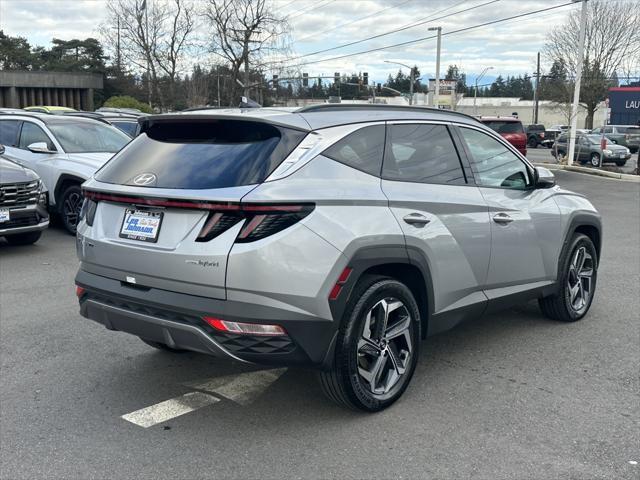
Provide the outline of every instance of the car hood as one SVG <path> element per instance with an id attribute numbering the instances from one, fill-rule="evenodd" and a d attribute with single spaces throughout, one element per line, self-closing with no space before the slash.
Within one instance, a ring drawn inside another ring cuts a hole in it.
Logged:
<path id="1" fill-rule="evenodd" d="M 612 143 L 613 142 L 607 142 L 606 149 L 608 149 L 612 151 L 613 152 L 623 152 L 627 150 L 628 149 L 624 146 Z"/>
<path id="2" fill-rule="evenodd" d="M 0 184 L 27 182 L 40 178 L 35 172 L 14 162 L 4 158 L 0 157 Z"/>
<path id="3" fill-rule="evenodd" d="M 114 154 L 109 152 L 93 152 L 89 153 L 71 153 L 67 154 L 69 160 L 85 165 L 92 168 L 97 169 L 103 166 Z"/>

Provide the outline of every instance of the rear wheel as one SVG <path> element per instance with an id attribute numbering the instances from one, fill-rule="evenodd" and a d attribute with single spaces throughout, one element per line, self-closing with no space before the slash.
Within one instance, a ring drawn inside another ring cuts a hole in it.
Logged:
<path id="1" fill-rule="evenodd" d="M 528 141 L 528 147 L 533 148 L 537 148 L 538 144 L 538 142 L 535 137 L 530 137 Z"/>
<path id="2" fill-rule="evenodd" d="M 146 344 L 150 346 L 159 350 L 175 353 L 182 353 L 187 352 L 187 350 L 177 349 L 170 347 L 166 344 L 165 343 L 157 342 L 145 339 L 141 337 L 139 338 Z"/>
<path id="3" fill-rule="evenodd" d="M 621 160 L 623 161 L 617 161 L 615 162 L 617 166 L 621 167 L 625 165 L 626 164 L 626 160 Z"/>
<path id="4" fill-rule="evenodd" d="M 596 287 L 597 273 L 597 253 L 594 245 L 590 238 L 585 235 L 576 233 L 560 260 L 558 280 L 559 284 L 559 290 L 557 294 L 539 300 L 539 304 L 543 313 L 549 318 L 562 321 L 570 322 L 579 320 L 585 316 L 591 305 Z"/>
<path id="5" fill-rule="evenodd" d="M 30 245 L 38 241 L 41 236 L 42 232 L 40 230 L 35 232 L 31 232 L 19 234 L 10 235 L 6 236 L 7 242 L 11 245 Z"/>
<path id="6" fill-rule="evenodd" d="M 404 393 L 414 372 L 418 358 L 420 314 L 417 304 L 409 288 L 394 279 L 377 276 L 366 276 L 357 285 L 347 308 L 337 341 L 334 364 L 331 370 L 318 373 L 321 387 L 328 397 L 342 406 L 372 412 L 381 410 L 391 405 Z"/>
<path id="7" fill-rule="evenodd" d="M 66 230 L 73 235 L 75 235 L 80 215 L 80 211 L 82 206 L 83 201 L 81 189 L 79 185 L 75 184 L 66 188 L 63 192 L 60 198 L 61 205 L 60 208 L 60 213 L 62 222 Z"/>

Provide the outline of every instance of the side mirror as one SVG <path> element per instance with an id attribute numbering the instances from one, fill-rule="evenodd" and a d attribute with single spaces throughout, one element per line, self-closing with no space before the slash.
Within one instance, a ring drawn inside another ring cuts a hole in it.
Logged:
<path id="1" fill-rule="evenodd" d="M 534 171 L 535 187 L 539 189 L 546 188 L 550 188 L 556 185 L 554 174 L 546 168 L 542 167 L 535 167 Z"/>
<path id="2" fill-rule="evenodd" d="M 0 144 L 0 155 L 4 154 L 5 153 L 5 149 L 4 145 Z"/>
<path id="3" fill-rule="evenodd" d="M 46 142 L 36 142 L 27 146 L 28 150 L 29 150 L 34 153 L 56 153 L 56 151 L 54 150 L 50 150 Z"/>

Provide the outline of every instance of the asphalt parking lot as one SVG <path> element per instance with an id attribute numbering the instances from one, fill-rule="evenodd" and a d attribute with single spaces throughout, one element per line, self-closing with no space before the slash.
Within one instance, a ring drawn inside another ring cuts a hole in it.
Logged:
<path id="1" fill-rule="evenodd" d="M 538 163 L 549 163 L 556 164 L 557 160 L 551 155 L 551 149 L 541 147 L 537 148 L 527 148 L 527 157 L 531 162 Z M 618 167 L 614 164 L 610 163 L 606 163 L 605 166 L 612 169 L 619 169 L 620 173 L 633 174 L 638 161 L 638 153 L 634 153 L 623 167 Z"/>
<path id="2" fill-rule="evenodd" d="M 73 284 L 77 265 L 73 239 L 58 228 L 49 229 L 36 246 L 16 248 L 0 243 L 0 477 L 4 479 L 33 478 L 438 478 L 523 479 L 570 478 L 640 478 L 640 458 L 640 296 L 640 184 L 561 171 L 557 173 L 558 184 L 588 195 L 604 217 L 605 239 L 595 301 L 589 314 L 581 323 L 563 324 L 544 319 L 535 303 L 473 321 L 425 341 L 414 380 L 403 398 L 387 411 L 373 415 L 345 411 L 324 399 L 311 372 L 293 369 L 263 372 L 200 355 L 159 353 L 131 336 L 107 331 L 79 315 Z M 177 409 L 190 412 L 171 419 Z"/>

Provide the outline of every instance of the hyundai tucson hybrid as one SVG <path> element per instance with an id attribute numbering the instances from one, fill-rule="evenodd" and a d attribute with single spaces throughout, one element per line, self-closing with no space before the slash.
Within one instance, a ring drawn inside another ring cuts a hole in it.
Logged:
<path id="1" fill-rule="evenodd" d="M 416 368 L 422 338 L 449 329 L 464 319 L 536 298 L 546 316 L 569 323 L 585 317 L 594 297 L 601 246 L 601 221 L 588 199 L 556 186 L 549 170 L 534 168 L 511 144 L 477 120 L 466 115 L 417 107 L 347 106 L 326 104 L 294 110 L 258 109 L 203 111 L 143 118 L 139 135 L 83 185 L 84 202 L 77 237 L 77 250 L 81 263 L 75 282 L 82 315 L 110 329 L 134 334 L 153 347 L 170 352 L 189 350 L 261 365 L 297 365 L 317 368 L 322 387 L 329 397 L 344 406 L 370 411 L 382 410 L 403 395 Z"/>

